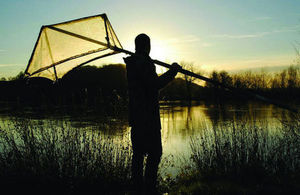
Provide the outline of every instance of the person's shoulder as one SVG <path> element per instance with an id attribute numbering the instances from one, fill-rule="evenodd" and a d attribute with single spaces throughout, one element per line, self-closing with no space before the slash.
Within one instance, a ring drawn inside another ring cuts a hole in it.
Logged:
<path id="1" fill-rule="evenodd" d="M 131 65 L 144 64 L 148 62 L 149 60 L 149 59 L 143 56 L 137 55 L 134 55 L 124 58 L 124 63 L 125 61 L 126 65 Z"/>
<path id="2" fill-rule="evenodd" d="M 135 58 L 135 56 L 131 55 L 133 56 L 125 57 L 123 58 L 125 62 L 130 62 L 134 60 Z"/>
<path id="3" fill-rule="evenodd" d="M 127 64 L 125 65 L 130 65 L 137 64 L 135 63 L 139 60 L 138 59 L 135 55 L 130 56 L 125 58 L 123 58 L 125 63 Z"/>

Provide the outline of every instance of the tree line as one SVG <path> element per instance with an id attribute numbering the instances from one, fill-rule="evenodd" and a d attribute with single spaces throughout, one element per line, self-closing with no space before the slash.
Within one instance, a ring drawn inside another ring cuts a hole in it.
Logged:
<path id="1" fill-rule="evenodd" d="M 224 71 L 214 71 L 210 74 L 210 78 L 214 80 L 222 83 L 228 86 L 243 90 L 249 90 L 256 93 L 267 96 L 271 97 L 275 97 L 279 99 L 293 100 L 297 100 L 300 94 L 300 66 L 289 66 L 289 67 L 281 71 L 274 73 L 269 73 L 264 71 L 256 72 L 248 71 L 240 73 L 229 74 L 228 72 Z M 217 95 L 224 92 L 218 87 L 214 86 L 210 83 L 206 82 L 204 87 L 214 90 L 210 90 L 211 95 Z"/>
<path id="2" fill-rule="evenodd" d="M 25 78 L 23 71 L 15 77 L 0 80 L 0 101 L 12 102 L 17 102 L 21 105 L 83 105 L 93 107 L 96 105 L 122 105 L 126 106 L 128 101 L 126 71 L 125 65 L 121 64 L 111 64 L 100 67 L 89 65 L 75 69 L 69 72 L 62 78 L 58 82 L 54 82 L 48 79 L 35 77 L 29 79 Z M 229 86 L 242 90 L 248 90 L 263 95 L 279 99 L 296 100 L 300 93 L 300 71 L 299 66 L 291 66 L 286 69 L 276 73 L 258 72 L 247 71 L 247 72 L 231 74 L 225 71 L 214 71 L 210 73 L 208 77 Z M 216 100 L 239 100 L 241 97 L 231 93 L 219 87 L 207 82 L 202 86 L 196 83 L 196 81 L 191 77 L 179 75 L 168 86 L 161 90 L 159 100 L 176 100 L 190 102 L 193 100 L 202 100 L 207 101 Z M 194 66 L 185 63 L 184 68 L 190 69 Z"/>

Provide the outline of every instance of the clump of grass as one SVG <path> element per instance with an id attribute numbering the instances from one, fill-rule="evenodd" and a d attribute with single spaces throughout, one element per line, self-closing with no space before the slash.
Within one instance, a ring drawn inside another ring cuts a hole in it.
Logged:
<path id="1" fill-rule="evenodd" d="M 210 129 L 204 129 L 201 135 L 195 138 L 192 138 L 190 144 L 192 152 L 191 159 L 191 164 L 182 171 L 182 174 L 177 177 L 176 183 L 173 187 L 177 193 L 179 191 L 189 194 L 195 194 L 199 193 L 206 194 L 239 193 L 275 193 L 292 192 L 290 193 L 300 192 L 298 184 L 300 180 L 300 137 L 294 133 L 299 131 L 300 127 L 299 123 L 289 123 L 275 129 L 269 130 L 267 126 L 259 125 L 252 123 L 237 123 L 233 122 L 215 125 Z"/>
<path id="2" fill-rule="evenodd" d="M 0 129 L 0 174 L 1 184 L 8 187 L 11 190 L 16 189 L 27 190 L 31 192 L 36 192 L 45 193 L 49 192 L 54 193 L 72 193 L 93 191 L 102 192 L 110 192 L 126 190 L 130 181 L 131 149 L 129 143 L 122 143 L 107 137 L 104 140 L 104 136 L 99 129 L 92 127 L 83 129 L 71 127 L 62 122 L 58 123 L 52 122 L 45 124 L 41 121 L 36 122 L 28 120 L 19 120 Z"/>

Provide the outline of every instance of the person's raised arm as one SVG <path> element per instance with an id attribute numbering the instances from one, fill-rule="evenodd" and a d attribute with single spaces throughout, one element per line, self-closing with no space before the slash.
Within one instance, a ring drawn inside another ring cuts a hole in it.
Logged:
<path id="1" fill-rule="evenodd" d="M 158 89 L 162 89 L 164 87 L 170 82 L 174 79 L 180 69 L 182 69 L 182 67 L 176 63 L 173 63 L 171 68 L 166 72 L 160 76 L 158 77 L 157 81 L 157 85 Z"/>

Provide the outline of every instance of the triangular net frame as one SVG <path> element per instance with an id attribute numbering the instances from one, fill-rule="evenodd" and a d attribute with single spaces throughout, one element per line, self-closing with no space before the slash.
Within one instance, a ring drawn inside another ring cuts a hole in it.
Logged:
<path id="1" fill-rule="evenodd" d="M 56 80 L 60 78 L 65 74 L 74 68 L 79 67 L 92 61 L 108 56 L 122 52 L 132 56 L 134 53 L 123 49 L 105 13 L 100 15 L 92 16 L 66 22 L 41 27 L 38 39 L 36 43 L 27 67 L 25 71 L 25 74 L 30 77 L 44 77 L 52 80 Z M 234 87 L 228 86 L 187 70 L 182 69 L 178 71 L 184 74 L 215 84 L 238 94 L 242 92 Z M 298 110 L 267 98 L 248 91 L 243 91 L 242 94 L 253 97 L 260 100 L 289 110 L 299 114 Z M 171 65 L 157 60 L 150 60 L 155 64 L 157 64 L 167 68 L 171 68 Z"/>
<path id="2" fill-rule="evenodd" d="M 41 28 L 38 39 L 36 43 L 27 67 L 25 71 L 25 74 L 31 77 L 44 77 L 55 81 L 74 68 L 85 64 L 88 62 L 118 53 L 117 49 L 122 47 L 105 13 L 100 15 L 87 17 L 79 19 L 56 24 L 44 26 Z"/>

